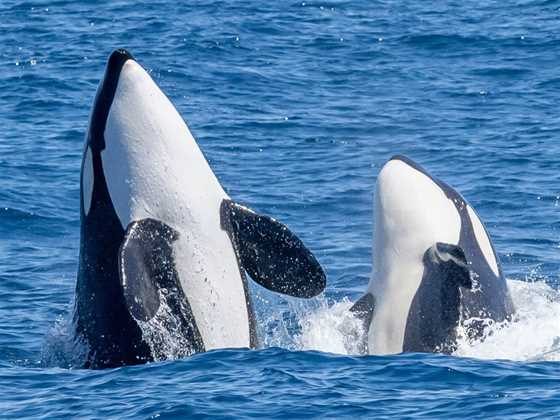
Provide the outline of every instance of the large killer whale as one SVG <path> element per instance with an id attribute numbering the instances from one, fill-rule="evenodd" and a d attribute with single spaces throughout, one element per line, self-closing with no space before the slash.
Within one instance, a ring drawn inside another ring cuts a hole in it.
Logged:
<path id="1" fill-rule="evenodd" d="M 362 350 L 371 354 L 391 354 L 403 352 L 438 352 L 451 353 L 456 349 L 457 329 L 460 323 L 464 324 L 466 333 L 470 339 L 482 337 L 488 321 L 499 322 L 511 319 L 514 309 L 499 260 L 486 229 L 472 206 L 453 188 L 432 176 L 422 167 L 405 156 L 395 156 L 384 165 L 378 176 L 375 195 L 373 253 L 373 271 L 365 294 L 350 310 L 363 321 L 366 335 Z"/>
<path id="2" fill-rule="evenodd" d="M 324 272 L 314 256 L 286 226 L 269 217 L 258 214 L 230 199 L 222 188 L 177 110 L 148 74 L 126 50 L 117 50 L 109 57 L 104 77 L 98 88 L 90 118 L 81 168 L 81 239 L 74 314 L 73 318 L 78 340 L 87 346 L 85 367 L 99 368 L 141 363 L 164 358 L 169 354 L 180 356 L 225 347 L 255 347 L 257 343 L 255 320 L 245 272 L 259 284 L 273 291 L 302 298 L 312 297 L 323 291 L 326 281 Z"/>

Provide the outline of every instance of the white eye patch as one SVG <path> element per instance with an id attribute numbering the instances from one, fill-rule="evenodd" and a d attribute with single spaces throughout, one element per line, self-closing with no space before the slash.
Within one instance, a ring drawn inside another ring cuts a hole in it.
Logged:
<path id="1" fill-rule="evenodd" d="M 491 243 L 481 222 L 474 211 L 471 207 L 467 205 L 468 214 L 471 220 L 476 239 L 484 256 L 494 273 L 498 278 L 499 272 L 497 264 L 496 258 L 492 249 Z"/>
<path id="2" fill-rule="evenodd" d="M 82 188 L 83 206 L 85 215 L 87 216 L 90 210 L 92 198 L 93 188 L 94 183 L 92 155 L 89 146 L 85 150 L 82 172 Z"/>

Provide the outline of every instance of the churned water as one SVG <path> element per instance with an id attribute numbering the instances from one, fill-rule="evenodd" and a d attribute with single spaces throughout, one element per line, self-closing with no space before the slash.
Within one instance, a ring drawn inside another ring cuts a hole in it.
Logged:
<path id="1" fill-rule="evenodd" d="M 560 208 L 560 1 L 471 2 L 379 1 L 151 1 L 1 1 L 0 12 L 0 417 L 65 417 L 154 418 L 202 416 L 287 418 L 294 417 L 556 417 L 560 406 L 560 295 L 558 291 Z M 182 359 L 100 371 L 77 369 L 82 349 L 71 342 L 67 325 L 72 306 L 79 242 L 79 168 L 89 109 L 108 54 L 117 47 L 128 47 L 177 106 L 230 196 L 287 223 L 314 252 L 329 274 L 325 295 L 306 302 L 281 297 L 253 286 L 262 346 L 261 350 L 219 350 Z M 455 356 L 409 354 L 381 357 L 354 356 L 359 325 L 347 314 L 350 304 L 364 291 L 371 268 L 372 195 L 378 170 L 395 153 L 406 154 L 462 192 L 484 219 L 503 263 L 518 311 L 515 325 L 493 325 L 486 341 L 461 342 Z"/>

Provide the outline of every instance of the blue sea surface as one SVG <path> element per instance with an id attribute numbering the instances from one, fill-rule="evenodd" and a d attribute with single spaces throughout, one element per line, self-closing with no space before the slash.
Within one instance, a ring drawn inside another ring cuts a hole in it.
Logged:
<path id="1" fill-rule="evenodd" d="M 263 417 L 267 418 L 412 417 L 435 418 L 556 418 L 560 409 L 560 212 L 560 2 L 551 0 L 497 1 L 207 1 L 1 1 L 0 12 L 0 418 L 106 417 L 111 418 Z M 79 369 L 68 325 L 72 310 L 79 248 L 79 171 L 89 111 L 109 53 L 120 46 L 129 49 L 177 106 L 229 196 L 288 224 L 308 245 L 329 274 L 325 295 L 306 302 L 283 297 L 252 286 L 262 343 L 259 350 L 227 349 L 144 365 L 96 371 Z M 405 154 L 460 191 L 477 210 L 490 233 L 510 283 L 519 318 L 515 324 L 496 326 L 484 342 L 461 342 L 455 355 L 411 354 L 366 357 L 353 354 L 347 307 L 365 290 L 371 268 L 373 192 L 380 166 L 394 154 Z"/>

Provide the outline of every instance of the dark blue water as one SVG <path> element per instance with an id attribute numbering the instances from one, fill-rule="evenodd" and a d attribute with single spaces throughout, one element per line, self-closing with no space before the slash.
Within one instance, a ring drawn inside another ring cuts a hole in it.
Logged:
<path id="1" fill-rule="evenodd" d="M 21 1 L 3 0 L 0 11 L 0 417 L 94 417 L 131 418 L 207 416 L 316 417 L 556 417 L 560 404 L 560 297 L 558 293 L 560 204 L 560 1 L 475 2 L 308 1 L 170 2 Z M 309 302 L 285 299 L 254 286 L 263 350 L 220 350 L 185 359 L 103 371 L 76 370 L 67 325 L 73 299 L 79 242 L 79 169 L 89 110 L 108 55 L 116 47 L 129 48 L 178 107 L 229 195 L 287 223 L 312 249 L 329 274 L 326 295 Z M 354 357 L 345 332 L 352 328 L 346 308 L 365 288 L 371 267 L 372 193 L 380 166 L 394 153 L 406 154 L 462 192 L 483 218 L 502 260 L 520 316 L 517 325 L 498 326 L 484 343 L 462 343 L 454 356 L 410 354 L 382 357 Z"/>

